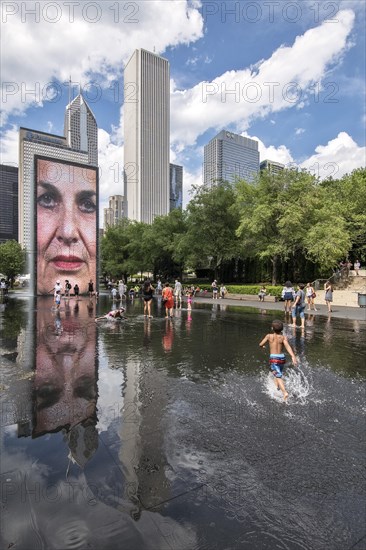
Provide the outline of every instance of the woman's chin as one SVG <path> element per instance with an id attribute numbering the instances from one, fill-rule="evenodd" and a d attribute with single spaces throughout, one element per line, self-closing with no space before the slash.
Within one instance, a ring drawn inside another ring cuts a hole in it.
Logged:
<path id="1" fill-rule="evenodd" d="M 37 279 L 37 294 L 49 294 L 53 289 L 56 281 L 60 281 L 61 285 L 63 286 L 66 279 L 68 278 L 73 288 L 76 283 L 79 287 L 80 294 L 88 292 L 88 284 L 90 279 L 94 280 L 95 276 L 90 273 L 90 269 L 84 263 L 84 267 L 74 272 L 69 272 L 62 270 L 57 270 L 52 264 L 48 264 L 48 266 L 43 270 L 43 276 Z M 39 268 L 38 269 L 38 273 L 42 272 Z"/>

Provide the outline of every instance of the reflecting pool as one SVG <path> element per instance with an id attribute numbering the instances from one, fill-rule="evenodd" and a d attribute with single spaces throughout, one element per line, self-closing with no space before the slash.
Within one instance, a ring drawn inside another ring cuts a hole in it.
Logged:
<path id="1" fill-rule="evenodd" d="M 284 330 L 299 360 L 299 368 L 286 367 L 284 379 L 290 395 L 287 405 L 275 389 L 268 367 L 268 352 L 257 345 L 268 331 L 272 320 L 283 316 L 282 312 L 194 302 L 192 310 L 174 310 L 174 319 L 166 319 L 159 299 L 154 299 L 152 320 L 143 316 L 143 303 L 138 299 L 126 302 L 126 319 L 116 322 L 94 321 L 113 307 L 109 297 L 102 296 L 98 301 L 63 299 L 60 311 L 54 311 L 52 298 L 13 298 L 0 306 L 1 353 L 1 548 L 21 550 L 48 549 L 204 550 L 221 549 L 300 550 L 360 550 L 366 547 L 365 522 L 364 445 L 365 411 L 365 322 L 308 316 L 305 332 L 286 325 Z"/>

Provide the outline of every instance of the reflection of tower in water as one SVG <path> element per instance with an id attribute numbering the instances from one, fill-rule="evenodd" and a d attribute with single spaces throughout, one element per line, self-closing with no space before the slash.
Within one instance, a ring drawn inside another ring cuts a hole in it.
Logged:
<path id="1" fill-rule="evenodd" d="M 167 405 L 164 374 L 155 368 L 153 361 L 147 360 L 138 360 L 129 358 L 125 368 L 124 405 L 121 420 L 120 434 L 121 444 L 119 456 L 125 478 L 126 490 L 129 500 L 134 504 L 130 515 L 137 521 L 143 510 L 150 510 L 159 511 L 156 506 L 170 498 L 170 484 L 166 476 L 167 461 L 164 452 L 164 444 L 163 415 Z"/>
<path id="2" fill-rule="evenodd" d="M 58 312 L 54 317 L 49 306 L 51 300 L 38 298 L 35 382 L 34 383 L 34 422 L 32 436 L 38 437 L 50 432 L 64 430 L 70 451 L 69 458 L 83 467 L 95 452 L 98 446 L 98 437 L 96 429 L 97 374 L 96 361 L 96 331 L 95 322 L 90 322 L 86 303 L 79 304 L 77 314 L 69 308 L 65 317 Z"/>

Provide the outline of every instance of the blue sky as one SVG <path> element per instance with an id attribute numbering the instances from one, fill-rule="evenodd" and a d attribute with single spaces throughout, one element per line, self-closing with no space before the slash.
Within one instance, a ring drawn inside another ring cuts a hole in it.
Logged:
<path id="1" fill-rule="evenodd" d="M 188 202 L 190 185 L 202 183 L 203 145 L 222 129 L 226 128 L 259 140 L 261 160 L 266 158 L 307 168 L 321 177 L 328 175 L 339 177 L 357 167 L 365 165 L 365 1 L 343 0 L 338 2 L 253 0 L 233 2 L 167 0 L 142 2 L 80 2 L 2 2 L 2 118 L 1 163 L 18 163 L 18 127 L 22 126 L 58 134 L 63 134 L 63 116 L 68 97 L 66 82 L 71 74 L 74 83 L 81 83 L 88 102 L 96 116 L 99 128 L 99 155 L 101 171 L 101 212 L 110 194 L 123 193 L 123 67 L 136 47 L 154 51 L 169 60 L 171 75 L 171 161 L 184 166 L 184 204 Z M 114 177 L 117 165 L 119 178 Z"/>

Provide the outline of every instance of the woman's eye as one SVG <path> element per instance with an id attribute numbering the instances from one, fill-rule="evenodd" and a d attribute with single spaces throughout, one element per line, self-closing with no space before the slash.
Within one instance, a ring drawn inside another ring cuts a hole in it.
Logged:
<path id="1" fill-rule="evenodd" d="M 79 207 L 80 211 L 84 213 L 94 213 L 96 210 L 96 204 L 90 199 L 85 199 L 81 201 L 80 200 Z"/>
<path id="2" fill-rule="evenodd" d="M 37 198 L 37 202 L 41 207 L 46 208 L 52 209 L 53 208 L 58 204 L 55 198 L 52 194 L 48 193 L 44 193 Z"/>

